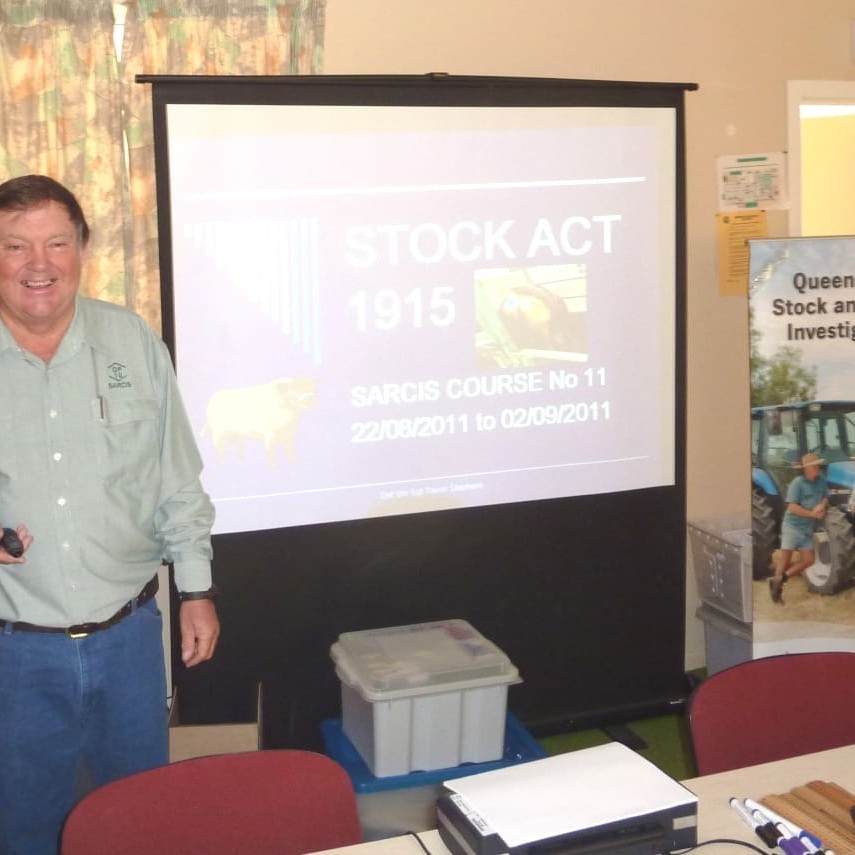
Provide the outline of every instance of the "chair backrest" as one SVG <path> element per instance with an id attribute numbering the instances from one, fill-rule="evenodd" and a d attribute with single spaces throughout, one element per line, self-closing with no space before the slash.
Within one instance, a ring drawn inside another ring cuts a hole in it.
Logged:
<path id="1" fill-rule="evenodd" d="M 694 688 L 687 705 L 689 730 L 698 774 L 704 775 L 855 743 L 855 652 L 817 652 L 777 655 L 753 660 L 733 666 L 710 676 Z"/>
<path id="2" fill-rule="evenodd" d="M 321 754 L 296 750 L 268 750 L 193 758 L 138 773 L 97 788 L 78 803 L 67 819 L 62 836 L 61 855 L 195 855 L 233 855 L 244 852 L 259 855 L 295 855 L 363 842 L 354 793 L 348 774 L 335 761 Z"/>

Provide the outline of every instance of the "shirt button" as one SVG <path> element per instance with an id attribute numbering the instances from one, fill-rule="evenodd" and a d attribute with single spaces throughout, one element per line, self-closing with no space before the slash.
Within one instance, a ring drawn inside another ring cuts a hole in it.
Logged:
<path id="1" fill-rule="evenodd" d="M 62 454 L 59 452 L 55 452 L 53 455 L 53 460 L 57 462 L 59 462 L 62 458 Z"/>
<path id="2" fill-rule="evenodd" d="M 69 551 L 71 547 L 70 546 L 70 542 L 66 541 L 61 543 L 61 548 L 65 551 Z M 76 586 L 72 585 L 73 589 Z"/>
<path id="3" fill-rule="evenodd" d="M 54 419 L 58 416 L 58 412 L 53 409 L 49 411 L 49 418 Z"/>
<path id="4" fill-rule="evenodd" d="M 60 497 L 57 501 L 57 503 L 60 507 L 64 507 L 66 505 L 67 501 L 65 497 Z"/>

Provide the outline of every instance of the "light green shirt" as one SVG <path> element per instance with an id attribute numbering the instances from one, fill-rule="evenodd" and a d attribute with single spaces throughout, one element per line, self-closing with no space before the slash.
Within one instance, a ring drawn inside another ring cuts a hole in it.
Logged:
<path id="1" fill-rule="evenodd" d="M 4 526 L 26 525 L 34 539 L 23 564 L 0 565 L 0 618 L 58 627 L 108 618 L 142 589 L 164 560 L 174 562 L 178 590 L 205 590 L 211 586 L 211 529 L 215 511 L 200 482 L 201 459 L 183 407 L 167 349 L 141 318 L 124 308 L 78 296 L 74 320 L 49 364 L 19 347 L 4 324 L 0 323 L 0 522 Z"/>

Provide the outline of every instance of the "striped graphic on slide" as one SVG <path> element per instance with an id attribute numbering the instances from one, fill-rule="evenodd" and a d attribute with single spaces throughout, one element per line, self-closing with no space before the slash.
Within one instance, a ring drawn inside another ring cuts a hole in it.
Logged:
<path id="1" fill-rule="evenodd" d="M 319 277 L 319 222 L 317 218 L 265 219 L 231 221 L 218 220 L 188 224 L 184 228 L 185 237 L 215 263 L 216 269 L 222 272 L 226 288 L 236 288 L 249 303 L 258 307 L 294 346 L 317 362 L 321 360 L 321 344 Z"/>

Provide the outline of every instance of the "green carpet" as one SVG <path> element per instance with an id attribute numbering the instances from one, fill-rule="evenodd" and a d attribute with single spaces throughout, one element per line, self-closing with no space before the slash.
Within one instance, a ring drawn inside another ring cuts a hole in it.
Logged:
<path id="1" fill-rule="evenodd" d="M 585 730 L 540 738 L 538 742 L 549 755 L 558 754 L 607 743 L 615 738 L 628 744 L 654 764 L 676 780 L 682 780 L 697 776 L 691 745 L 687 716 L 682 710 L 678 713 L 626 722 L 616 729 L 628 731 L 631 741 L 644 743 L 638 747 L 622 738 L 620 733 L 615 733 L 613 728 Z M 686 672 L 690 685 L 695 685 L 706 678 L 707 674 L 705 667 Z"/>
<path id="2" fill-rule="evenodd" d="M 619 734 L 613 736 L 633 748 L 677 781 L 697 777 L 688 722 L 684 712 L 672 714 L 626 722 L 620 727 L 628 731 L 634 742 L 639 740 L 644 744 L 641 748 L 624 741 Z M 544 737 L 538 740 L 547 754 L 560 754 L 614 741 L 606 729 L 580 730 L 580 731 Z M 694 683 L 706 678 L 706 669 L 700 668 L 687 674 Z"/>

